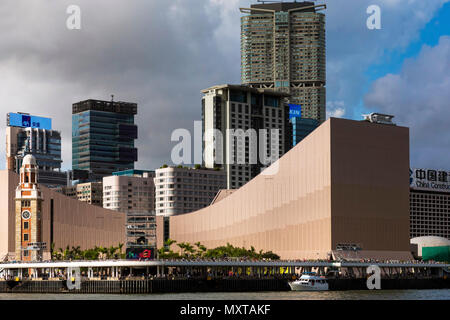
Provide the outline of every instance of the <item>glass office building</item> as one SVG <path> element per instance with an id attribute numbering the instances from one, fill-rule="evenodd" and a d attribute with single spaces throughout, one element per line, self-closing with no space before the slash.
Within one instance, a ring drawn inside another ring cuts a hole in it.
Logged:
<path id="1" fill-rule="evenodd" d="M 137 139 L 137 127 L 134 123 L 134 117 L 137 113 L 137 104 L 135 103 L 93 100 L 91 99 L 73 104 L 72 114 L 72 169 L 86 170 L 91 172 L 94 179 L 100 179 L 105 176 L 111 175 L 114 172 L 130 169 L 134 169 L 134 164 L 137 160 L 137 150 L 135 147 L 135 139 Z"/>
<path id="2" fill-rule="evenodd" d="M 315 119 L 302 118 L 298 117 L 294 117 L 290 119 L 290 120 L 292 124 L 293 134 L 292 133 L 293 139 L 293 146 L 294 146 L 304 139 L 304 138 L 317 128 L 319 124 L 319 121 Z"/>

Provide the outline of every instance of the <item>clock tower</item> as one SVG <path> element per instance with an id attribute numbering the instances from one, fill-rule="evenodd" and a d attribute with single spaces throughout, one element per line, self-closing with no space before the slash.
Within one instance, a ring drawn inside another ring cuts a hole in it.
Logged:
<path id="1" fill-rule="evenodd" d="M 20 170 L 20 182 L 16 189 L 16 194 L 15 201 L 16 205 L 15 218 L 15 242 L 16 260 L 27 261 L 36 261 L 42 259 L 42 249 L 41 251 L 42 241 L 41 228 L 42 194 L 37 184 L 38 168 L 34 156 L 30 155 L 26 155 L 23 159 L 22 166 Z"/>

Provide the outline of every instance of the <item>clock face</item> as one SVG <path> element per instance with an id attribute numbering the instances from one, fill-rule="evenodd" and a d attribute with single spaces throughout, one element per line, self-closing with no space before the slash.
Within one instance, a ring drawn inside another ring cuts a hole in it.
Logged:
<path id="1" fill-rule="evenodd" d="M 31 216 L 30 212 L 28 211 L 23 211 L 22 213 L 22 217 L 24 220 L 28 220 Z"/>

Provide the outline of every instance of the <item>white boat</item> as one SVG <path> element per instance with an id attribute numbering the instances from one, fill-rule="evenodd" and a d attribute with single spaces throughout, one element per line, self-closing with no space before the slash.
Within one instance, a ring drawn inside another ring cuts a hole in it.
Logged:
<path id="1" fill-rule="evenodd" d="M 290 282 L 289 283 L 290 288 L 291 286 L 292 291 L 325 291 L 329 290 L 329 287 L 328 282 L 326 278 L 322 276 L 318 276 L 314 274 L 302 274 L 300 278 L 294 281 Z"/>

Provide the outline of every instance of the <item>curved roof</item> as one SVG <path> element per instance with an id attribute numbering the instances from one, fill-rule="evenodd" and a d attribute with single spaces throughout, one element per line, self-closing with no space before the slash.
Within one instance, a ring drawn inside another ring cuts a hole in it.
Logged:
<path id="1" fill-rule="evenodd" d="M 22 162 L 22 166 L 27 165 L 36 165 L 36 160 L 34 156 L 30 154 L 29 154 L 24 157 Z"/>
<path id="2" fill-rule="evenodd" d="M 434 236 L 423 236 L 419 237 L 411 238 L 410 243 L 414 244 L 418 244 L 418 245 L 427 247 L 444 246 L 450 246 L 450 240 L 446 238 L 442 237 Z"/>

